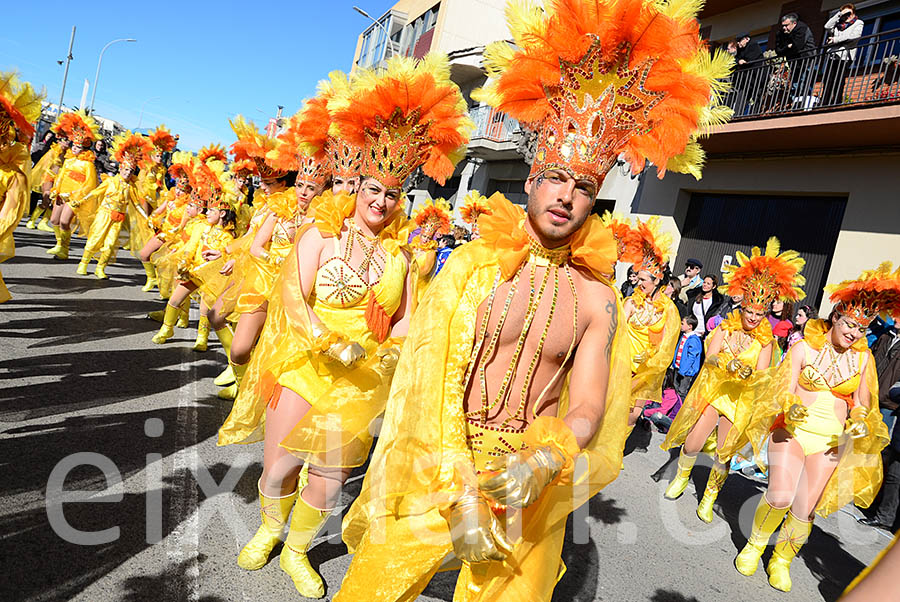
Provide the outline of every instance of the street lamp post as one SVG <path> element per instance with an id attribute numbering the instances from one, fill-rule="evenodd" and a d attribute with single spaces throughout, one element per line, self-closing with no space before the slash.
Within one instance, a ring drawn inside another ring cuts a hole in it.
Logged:
<path id="1" fill-rule="evenodd" d="M 111 45 L 118 42 L 136 42 L 136 39 L 129 38 L 127 39 L 118 39 L 108 42 L 101 51 L 99 58 L 93 86 L 94 88 L 92 93 L 89 113 L 93 115 L 94 109 L 94 105 L 98 84 L 99 76 L 103 55 L 106 49 Z"/>
<path id="2" fill-rule="evenodd" d="M 357 6 L 352 6 L 353 10 L 360 14 L 374 23 L 386 34 L 386 46 L 390 51 L 392 56 L 396 54 L 390 34 L 383 24 L 380 21 L 376 20 L 365 11 Z M 385 59 L 390 58 L 386 55 Z"/>
<path id="3" fill-rule="evenodd" d="M 137 126 L 137 130 L 141 128 L 142 120 L 146 104 L 153 100 L 156 100 L 162 97 L 158 96 L 152 97 L 147 99 L 142 103 L 140 112 L 139 119 Z"/>

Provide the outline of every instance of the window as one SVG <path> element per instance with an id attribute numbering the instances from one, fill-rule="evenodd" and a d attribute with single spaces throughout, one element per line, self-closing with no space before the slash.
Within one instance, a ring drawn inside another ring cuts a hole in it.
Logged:
<path id="1" fill-rule="evenodd" d="M 430 38 L 423 40 L 423 36 L 435 28 L 440 7 L 440 4 L 436 4 L 430 9 L 405 26 L 403 30 L 402 40 L 400 46 L 400 53 L 404 56 L 415 56 L 424 55 L 430 49 Z M 422 48 L 422 46 L 427 40 L 429 48 Z"/>
<path id="2" fill-rule="evenodd" d="M 357 62 L 358 66 L 365 68 L 372 67 L 386 59 L 387 47 L 386 31 L 392 30 L 393 20 L 392 13 L 388 13 L 380 18 L 377 25 L 373 23 L 363 35 L 359 58 Z M 397 34 L 393 37 L 396 38 Z"/>
<path id="3" fill-rule="evenodd" d="M 528 195 L 524 191 L 525 180 L 507 180 L 489 179 L 486 196 L 489 197 L 496 192 L 503 194 L 507 199 L 513 203 L 524 206 L 527 202 Z"/>

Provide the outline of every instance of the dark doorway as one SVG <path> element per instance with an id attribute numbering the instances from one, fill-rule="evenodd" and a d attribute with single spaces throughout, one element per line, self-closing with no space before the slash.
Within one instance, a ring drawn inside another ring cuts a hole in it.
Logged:
<path id="1" fill-rule="evenodd" d="M 704 265 L 703 273 L 719 273 L 724 259 L 729 256 L 735 261 L 736 250 L 749 255 L 753 246 L 763 247 L 770 236 L 775 236 L 781 241 L 782 249 L 795 249 L 807 261 L 803 274 L 808 281 L 804 289 L 807 294 L 805 302 L 818 307 L 823 297 L 823 292 L 846 205 L 847 197 L 827 197 L 694 193 L 691 199 L 682 230 L 682 237 L 673 271 L 680 274 L 685 259 L 692 257 L 701 260 Z"/>

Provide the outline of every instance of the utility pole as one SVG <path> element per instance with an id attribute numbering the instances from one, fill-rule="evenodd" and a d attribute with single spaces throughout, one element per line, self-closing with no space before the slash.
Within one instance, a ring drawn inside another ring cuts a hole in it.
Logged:
<path id="1" fill-rule="evenodd" d="M 70 61 L 74 59 L 72 53 L 76 30 L 76 26 L 73 25 L 71 35 L 70 42 L 66 59 L 60 99 L 58 106 L 58 118 L 62 113 L 63 101 Z"/>

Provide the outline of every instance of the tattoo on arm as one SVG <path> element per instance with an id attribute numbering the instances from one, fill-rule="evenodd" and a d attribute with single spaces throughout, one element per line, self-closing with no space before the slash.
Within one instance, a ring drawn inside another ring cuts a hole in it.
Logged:
<path id="1" fill-rule="evenodd" d="M 612 301 L 608 301 L 605 310 L 610 315 L 608 337 L 606 348 L 606 356 L 608 362 L 610 360 L 614 337 L 617 329 L 617 322 L 618 318 L 615 303 Z"/>

